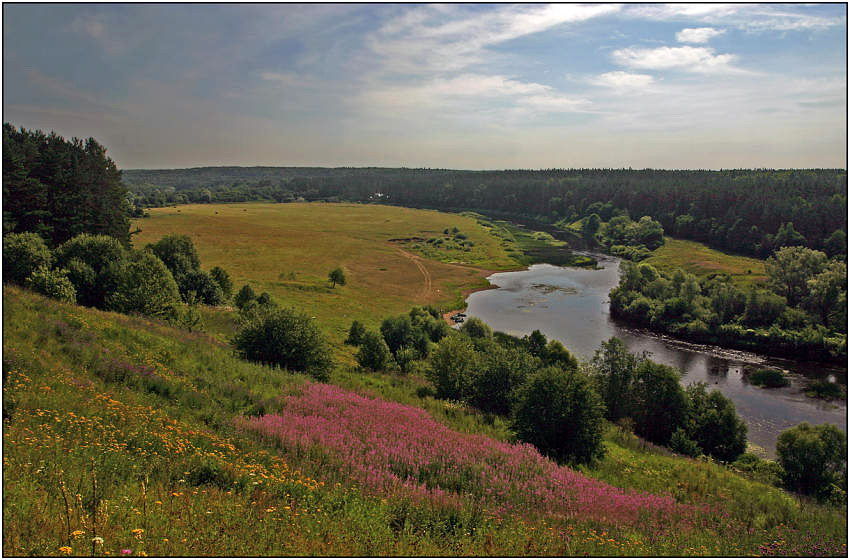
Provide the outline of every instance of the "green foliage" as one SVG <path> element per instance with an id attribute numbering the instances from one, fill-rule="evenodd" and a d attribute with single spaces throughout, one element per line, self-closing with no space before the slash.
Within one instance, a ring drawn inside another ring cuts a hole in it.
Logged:
<path id="1" fill-rule="evenodd" d="M 388 367 L 392 359 L 392 355 L 382 336 L 375 332 L 364 330 L 359 339 L 359 343 L 360 347 L 356 355 L 356 359 L 360 367 L 374 371 L 382 371 Z"/>
<path id="2" fill-rule="evenodd" d="M 420 329 L 414 328 L 412 321 L 408 315 L 388 318 L 383 321 L 380 327 L 381 334 L 390 350 L 394 355 L 401 347 L 417 347 L 422 350 L 422 333 Z M 427 343 L 424 350 L 427 355 Z"/>
<path id="3" fill-rule="evenodd" d="M 671 367 L 646 360 L 641 360 L 635 369 L 630 389 L 630 416 L 634 421 L 635 433 L 654 443 L 665 445 L 669 444 L 671 436 L 676 429 L 685 425 L 687 415 L 688 401 L 680 383 L 680 373 Z"/>
<path id="4" fill-rule="evenodd" d="M 732 468 L 743 473 L 748 477 L 759 482 L 773 486 L 781 486 L 784 473 L 781 466 L 777 462 L 763 459 L 751 453 L 742 453 L 731 465 Z"/>
<path id="5" fill-rule="evenodd" d="M 768 326 L 774 323 L 784 312 L 786 308 L 786 302 L 784 297 L 764 290 L 751 290 L 748 294 L 744 313 L 741 319 L 742 323 L 749 326 Z"/>
<path id="6" fill-rule="evenodd" d="M 699 445 L 693 440 L 689 438 L 686 431 L 682 427 L 678 427 L 671 435 L 669 444 L 669 448 L 676 453 L 690 457 L 696 457 L 700 455 L 702 451 Z"/>
<path id="7" fill-rule="evenodd" d="M 328 280 L 332 283 L 332 287 L 335 287 L 337 284 L 342 285 L 346 285 L 346 278 L 343 270 L 339 267 L 334 269 L 330 272 L 328 276 Z"/>
<path id="8" fill-rule="evenodd" d="M 180 302 L 180 294 L 176 283 L 170 271 L 158 257 L 149 251 L 135 251 L 118 267 L 115 291 L 106 296 L 105 305 L 108 309 L 124 313 L 137 313 L 153 316 L 165 316 L 173 305 Z"/>
<path id="9" fill-rule="evenodd" d="M 479 318 L 475 317 L 469 317 L 462 325 L 459 330 L 466 335 L 474 339 L 483 339 L 492 337 L 492 329 L 483 321 Z"/>
<path id="10" fill-rule="evenodd" d="M 186 273 L 181 277 L 180 288 L 184 301 L 197 301 L 206 305 L 220 305 L 224 303 L 224 296 L 219 285 L 210 274 L 200 270 L 194 270 Z"/>
<path id="11" fill-rule="evenodd" d="M 234 303 L 237 308 L 241 310 L 247 305 L 252 302 L 255 302 L 256 298 L 256 295 L 253 289 L 249 284 L 245 284 L 239 291 L 234 298 Z"/>
<path id="12" fill-rule="evenodd" d="M 350 328 L 348 332 L 348 336 L 345 341 L 345 344 L 356 346 L 360 345 L 366 332 L 365 326 L 359 321 L 355 320 L 352 323 Z"/>
<path id="13" fill-rule="evenodd" d="M 217 266 L 210 269 L 209 273 L 212 278 L 218 285 L 224 299 L 225 300 L 229 300 L 232 295 L 233 285 L 230 276 L 223 268 Z"/>
<path id="14" fill-rule="evenodd" d="M 35 270 L 26 280 L 25 285 L 29 288 L 48 297 L 69 303 L 76 303 L 76 292 L 73 285 L 67 277 L 66 271 L 41 267 Z"/>
<path id="15" fill-rule="evenodd" d="M 3 239 L 3 281 L 23 285 L 27 278 L 37 270 L 44 267 L 49 268 L 53 262 L 53 257 L 43 238 L 35 233 L 7 233 Z"/>
<path id="16" fill-rule="evenodd" d="M 839 399 L 845 396 L 846 391 L 840 384 L 824 379 L 810 382 L 806 387 L 805 391 L 807 395 L 814 398 L 831 399 Z"/>
<path id="17" fill-rule="evenodd" d="M 416 360 L 423 354 L 415 348 L 403 347 L 396 352 L 394 359 L 400 371 L 404 373 L 408 373 L 411 371 Z"/>
<path id="18" fill-rule="evenodd" d="M 784 472 L 783 480 L 786 488 L 823 499 L 836 495 L 836 489 L 846 490 L 847 447 L 845 434 L 835 426 L 827 424 L 814 426 L 804 422 L 781 433 L 777 442 L 777 451 L 778 461 Z"/>
<path id="19" fill-rule="evenodd" d="M 845 231 L 838 229 L 833 232 L 829 237 L 824 240 L 824 250 L 830 258 L 846 259 L 848 247 L 847 246 L 847 235 Z"/>
<path id="20" fill-rule="evenodd" d="M 468 396 L 470 404 L 482 411 L 505 416 L 509 415 L 516 400 L 518 390 L 525 382 L 528 376 L 539 368 L 539 363 L 528 353 L 520 349 L 511 349 L 488 339 L 479 350 L 471 376 Z"/>
<path id="21" fill-rule="evenodd" d="M 631 387 L 638 364 L 642 359 L 628 352 L 623 342 L 617 338 L 613 338 L 603 342 L 595 353 L 591 362 L 593 378 L 605 408 L 605 416 L 608 420 L 615 421 L 627 416 L 631 413 Z"/>
<path id="22" fill-rule="evenodd" d="M 479 356 L 469 338 L 459 334 L 444 338 L 432 353 L 426 375 L 435 387 L 437 399 L 465 400 L 470 394 L 470 388 L 479 368 Z"/>
<path id="23" fill-rule="evenodd" d="M 806 287 L 807 293 L 803 300 L 803 307 L 821 319 L 821 323 L 840 332 L 846 332 L 847 265 L 843 262 L 837 261 L 831 261 L 823 271 L 807 280 Z M 840 304 L 843 298 L 845 305 Z"/>
<path id="24" fill-rule="evenodd" d="M 240 356 L 248 360 L 267 365 L 271 365 L 298 372 L 305 372 L 319 380 L 326 380 L 333 364 L 325 338 L 309 315 L 290 309 L 279 309 L 258 317 L 244 325 L 234 338 L 233 343 Z"/>
<path id="25" fill-rule="evenodd" d="M 165 236 L 155 243 L 147 245 L 150 249 L 166 266 L 172 273 L 176 280 L 191 272 L 199 270 L 200 266 L 200 260 L 193 242 L 188 235 L 172 234 Z"/>
<path id="26" fill-rule="evenodd" d="M 553 339 L 549 341 L 545 348 L 539 357 L 541 358 L 544 364 L 557 366 L 566 369 L 576 369 L 578 366 L 578 360 L 564 346 L 561 342 Z"/>
<path id="27" fill-rule="evenodd" d="M 127 257 L 127 250 L 116 238 L 105 235 L 80 234 L 57 247 L 56 254 L 58 265 L 68 270 L 68 275 L 75 287 L 80 305 L 103 308 L 109 294 L 113 292 L 116 286 L 118 271 Z"/>
<path id="28" fill-rule="evenodd" d="M 704 454 L 711 456 L 720 461 L 727 462 L 733 461 L 745 451 L 747 430 L 746 425 L 736 413 L 734 403 L 717 390 L 708 392 L 705 383 L 691 384 L 686 390 L 688 406 L 687 411 L 687 433 L 699 446 Z"/>
<path id="29" fill-rule="evenodd" d="M 6 122 L 3 127 L 3 223 L 16 232 L 34 232 L 43 236 L 51 246 L 56 246 L 81 233 L 110 235 L 125 244 L 129 244 L 129 205 L 127 201 L 127 191 L 121 180 L 121 173 L 110 158 L 106 157 L 106 149 L 93 139 L 67 141 L 57 134 L 17 128 Z"/>
<path id="30" fill-rule="evenodd" d="M 791 383 L 780 370 L 770 369 L 764 368 L 753 371 L 747 375 L 747 379 L 750 384 L 770 388 L 787 387 Z"/>
<path id="31" fill-rule="evenodd" d="M 790 306 L 796 306 L 805 300 L 809 294 L 808 282 L 826 269 L 828 260 L 825 253 L 800 246 L 784 246 L 768 259 L 765 264 L 769 285 L 774 292 L 784 297 Z"/>
<path id="32" fill-rule="evenodd" d="M 533 374 L 520 391 L 514 414 L 513 425 L 519 439 L 533 444 L 544 453 L 558 460 L 573 463 L 588 463 L 603 457 L 602 432 L 603 407 L 588 377 L 576 371 L 567 371 L 554 367 L 547 367 Z"/>
<path id="33" fill-rule="evenodd" d="M 593 240 L 600 227 L 601 220 L 599 214 L 593 213 L 582 220 L 582 236 L 588 240 Z"/>

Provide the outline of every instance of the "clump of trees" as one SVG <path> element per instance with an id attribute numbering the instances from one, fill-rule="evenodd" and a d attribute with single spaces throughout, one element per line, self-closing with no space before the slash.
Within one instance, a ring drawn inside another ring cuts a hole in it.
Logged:
<path id="1" fill-rule="evenodd" d="M 344 272 L 341 268 L 337 267 L 331 271 L 328 276 L 328 280 L 332 283 L 332 288 L 335 288 L 336 284 L 342 285 L 346 285 L 346 277 Z"/>
<path id="2" fill-rule="evenodd" d="M 822 500 L 833 500 L 839 503 L 846 503 L 847 479 L 847 446 L 845 433 L 834 426 L 829 424 L 814 426 L 804 422 L 783 432 L 779 437 L 777 443 L 777 452 L 778 462 L 782 469 L 782 479 L 786 488 L 805 494 L 812 495 Z"/>
<path id="3" fill-rule="evenodd" d="M 646 355 L 630 354 L 620 339 L 612 338 L 601 345 L 588 366 L 588 372 L 594 381 L 604 403 L 606 418 L 614 423 L 629 418 L 636 434 L 656 444 L 667 446 L 680 453 L 693 456 L 704 454 L 725 462 L 734 461 L 746 449 L 746 426 L 736 413 L 733 403 L 718 391 L 708 392 L 705 384 L 694 384 L 685 389 L 680 384 L 680 373 L 673 368 L 652 362 Z"/>
<path id="4" fill-rule="evenodd" d="M 22 285 L 55 299 L 101 309 L 163 318 L 190 329 L 196 327 L 200 320 L 194 306 L 198 303 L 221 303 L 224 292 L 231 289 L 227 272 L 219 268 L 215 275 L 201 272 L 195 249 L 189 238 L 175 240 L 173 235 L 141 250 L 127 249 L 116 237 L 85 233 L 75 236 L 51 250 L 43 239 L 34 232 L 5 234 L 3 242 L 4 281 Z M 183 291 L 176 278 L 181 278 Z"/>
<path id="5" fill-rule="evenodd" d="M 847 330 L 847 277 L 846 262 L 829 258 L 824 253 L 803 247 L 784 247 L 767 261 L 768 289 L 755 287 L 745 290 L 736 287 L 726 275 L 716 275 L 702 280 L 679 269 L 671 273 L 660 272 L 648 264 L 623 263 L 620 284 L 610 292 L 612 316 L 622 318 L 659 331 L 701 342 L 810 359 L 840 359 L 846 356 Z"/>
<path id="6" fill-rule="evenodd" d="M 50 247 L 55 247 L 82 233 L 105 235 L 118 239 L 125 246 L 129 246 L 129 194 L 121 179 L 121 173 L 111 159 L 106 156 L 106 149 L 92 138 L 66 140 L 57 134 L 19 128 L 5 122 L 3 129 L 3 213 L 4 233 L 33 232 L 42 237 Z"/>

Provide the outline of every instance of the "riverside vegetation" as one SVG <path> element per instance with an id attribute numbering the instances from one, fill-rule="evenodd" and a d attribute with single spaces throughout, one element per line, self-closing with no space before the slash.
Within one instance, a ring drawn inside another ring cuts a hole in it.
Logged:
<path id="1" fill-rule="evenodd" d="M 472 218 L 398 208 L 295 204 L 283 207 L 302 229 L 323 240 L 312 246 L 315 283 L 287 279 L 268 264 L 270 252 L 245 259 L 225 258 L 228 246 L 247 234 L 248 207 L 201 207 L 209 228 L 233 228 L 229 236 L 188 238 L 178 227 L 149 238 L 143 249 L 132 249 L 127 237 L 83 230 L 59 241 L 16 226 L 4 238 L 4 516 L 4 553 L 11 555 L 143 556 L 150 555 L 846 555 L 846 511 L 832 504 L 846 499 L 844 435 L 831 426 L 799 426 L 781 435 L 777 463 L 742 454 L 745 431 L 730 402 L 702 386 L 682 389 L 676 371 L 625 351 L 617 339 L 606 342 L 588 364 L 577 361 L 565 347 L 536 332 L 521 339 L 493 331 L 472 319 L 457 333 L 442 321 L 440 308 L 479 280 L 481 271 L 468 264 L 430 262 L 387 243 L 393 230 L 452 225 L 476 241 L 481 261 L 512 266 L 503 244 Z M 372 284 L 337 252 L 363 247 L 365 257 L 397 255 L 392 275 Z M 39 149 L 55 149 L 62 139 L 4 129 L 4 142 L 30 141 L 27 164 L 39 167 Z M 364 223 L 335 222 L 316 228 L 316 211 L 372 217 Z M 45 231 L 68 220 L 48 211 L 37 215 Z M 248 217 L 268 240 L 278 238 L 271 222 L 259 221 Z M 401 263 L 414 270 L 412 286 L 394 286 L 391 279 L 405 279 Z M 168 219 L 192 228 L 183 212 L 166 212 Z M 258 272 L 265 280 L 251 280 L 249 270 L 256 263 Z"/>

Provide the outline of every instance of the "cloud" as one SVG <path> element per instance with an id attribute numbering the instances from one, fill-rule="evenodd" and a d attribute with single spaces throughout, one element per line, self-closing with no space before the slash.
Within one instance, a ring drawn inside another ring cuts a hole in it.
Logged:
<path id="1" fill-rule="evenodd" d="M 595 85 L 607 87 L 620 90 L 632 90 L 645 88 L 653 83 L 654 79 L 651 75 L 631 73 L 620 71 L 614 71 L 601 74 L 590 79 L 590 82 Z"/>
<path id="2" fill-rule="evenodd" d="M 725 33 L 725 30 L 720 30 L 709 27 L 704 27 L 700 28 L 686 28 L 680 31 L 676 35 L 677 41 L 685 43 L 705 43 L 714 37 Z"/>
<path id="3" fill-rule="evenodd" d="M 504 106 L 539 112 L 575 112 L 585 110 L 589 103 L 587 99 L 565 95 L 546 85 L 533 82 L 523 82 L 499 75 L 485 75 L 468 73 L 451 78 L 436 78 L 420 84 L 399 86 L 389 86 L 372 90 L 365 93 L 362 99 L 370 106 L 383 112 L 388 106 L 396 109 L 404 108 L 413 110 L 435 108 L 461 111 L 474 110 L 488 110 L 500 104 Z"/>
<path id="4" fill-rule="evenodd" d="M 731 54 L 715 54 L 714 49 L 707 47 L 698 47 L 685 46 L 681 47 L 663 47 L 643 49 L 635 48 L 620 49 L 613 52 L 611 57 L 619 64 L 632 68 L 640 69 L 663 70 L 675 69 L 689 72 L 710 74 L 719 73 L 750 73 L 730 65 L 736 60 L 736 56 Z"/>
<path id="5" fill-rule="evenodd" d="M 657 21 L 684 21 L 708 24 L 733 26 L 746 31 L 792 31 L 820 30 L 846 24 L 846 17 L 827 17 L 794 11 L 794 6 L 775 4 L 656 4 L 642 5 L 636 4 L 627 6 L 623 13 L 627 17 L 632 17 Z"/>
<path id="6" fill-rule="evenodd" d="M 368 40 L 371 50 L 383 60 L 386 70 L 411 73 L 459 71 L 485 60 L 487 48 L 515 39 L 547 30 L 566 23 L 576 23 L 619 11 L 620 7 L 615 5 L 589 5 L 555 4 L 543 6 L 513 6 L 486 11 L 479 8 L 433 5 L 412 9 L 388 21 Z"/>

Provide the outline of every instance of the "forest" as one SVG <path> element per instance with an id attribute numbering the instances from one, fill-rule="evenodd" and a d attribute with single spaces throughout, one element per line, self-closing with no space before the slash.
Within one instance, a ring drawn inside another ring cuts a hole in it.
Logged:
<path id="1" fill-rule="evenodd" d="M 846 252 L 847 171 L 839 169 L 745 169 L 729 170 L 577 169 L 466 171 L 440 169 L 376 168 L 217 167 L 174 170 L 126 170 L 123 178 L 132 192 L 137 214 L 145 207 L 186 203 L 309 200 L 376 202 L 448 210 L 471 210 L 529 218 L 545 223 L 568 223 L 596 213 L 604 223 L 624 210 L 635 219 L 647 215 L 659 222 L 668 234 L 709 244 L 713 247 L 742 254 L 766 257 L 782 246 L 802 245 L 835 256 Z"/>

